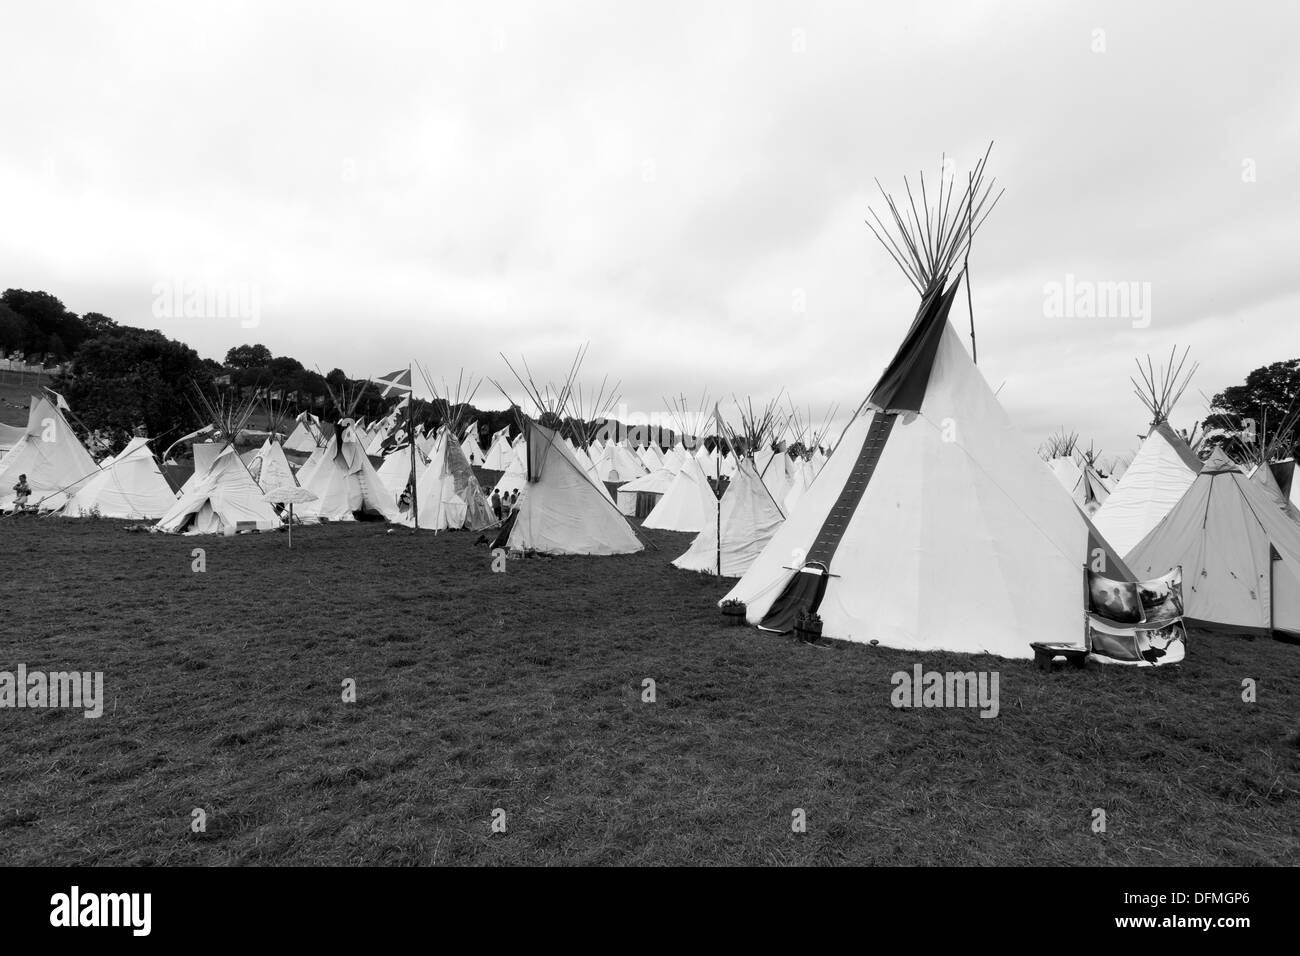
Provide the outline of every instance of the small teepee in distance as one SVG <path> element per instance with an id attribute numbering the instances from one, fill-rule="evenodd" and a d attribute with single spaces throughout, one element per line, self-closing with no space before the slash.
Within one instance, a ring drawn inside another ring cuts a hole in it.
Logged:
<path id="1" fill-rule="evenodd" d="M 364 387 L 344 385 L 338 389 L 331 388 L 331 396 L 339 417 L 334 433 L 308 476 L 302 480 L 302 487 L 316 495 L 316 499 L 300 506 L 297 513 L 305 522 L 317 520 L 350 521 L 360 517 L 398 522 L 401 517 L 396 503 L 392 499 L 364 450 L 370 439 L 355 423 L 352 414 L 364 393 Z"/>
<path id="2" fill-rule="evenodd" d="M 195 386 L 199 404 L 195 408 L 198 417 L 208 422 L 213 441 L 192 446 L 196 470 L 187 482 L 175 504 L 160 517 L 155 527 L 159 530 L 172 533 L 192 533 L 231 534 L 244 530 L 266 531 L 278 528 L 282 522 L 272 506 L 263 499 L 263 492 L 236 451 L 235 442 L 244 430 L 255 409 L 254 401 L 244 402 L 226 393 L 208 394 Z"/>
<path id="3" fill-rule="evenodd" d="M 661 498 L 643 521 L 642 528 L 700 534 L 708 521 L 716 523 L 718 499 L 702 467 L 700 459 L 694 450 L 679 444 L 681 450 L 678 470 Z M 702 412 L 691 413 L 684 396 L 665 404 L 676 427 L 680 442 L 686 439 L 698 440 L 697 432 L 702 431 Z M 707 392 L 704 392 L 697 408 L 702 410 L 707 405 Z M 699 441 L 701 451 L 704 444 Z"/>
<path id="4" fill-rule="evenodd" d="M 824 636 L 906 649 L 981 652 L 1024 659 L 1032 655 L 1031 641 L 1053 641 L 1083 645 L 1085 568 L 1104 559 L 1110 576 L 1131 578 L 1011 423 L 947 317 L 960 287 L 959 265 L 972 236 L 994 203 L 981 160 L 971 177 L 931 195 L 923 178 L 917 199 L 899 205 L 886 195 L 895 230 L 871 227 L 922 299 L 897 353 L 842 436 L 813 486 L 727 597 L 746 603 L 747 621 L 775 631 L 789 631 L 805 613 L 819 614 Z"/>
<path id="5" fill-rule="evenodd" d="M 1166 363 L 1157 369 L 1149 356 L 1145 367 L 1137 360 L 1141 381 L 1131 379 L 1135 394 L 1151 415 L 1148 432 L 1132 462 L 1095 515 L 1096 527 L 1119 554 L 1125 555 L 1169 513 L 1191 486 L 1201 468 L 1201 463 L 1186 442 L 1169 424 L 1169 417 L 1197 369 L 1196 363 L 1187 368 L 1188 349 L 1178 358 L 1175 347 Z"/>
<path id="6" fill-rule="evenodd" d="M 736 468 L 720 500 L 716 501 L 701 530 L 686 553 L 672 561 L 675 567 L 726 577 L 738 577 L 744 574 L 762 552 L 786 517 L 759 475 L 754 455 L 768 447 L 775 422 L 776 401 L 771 402 L 762 411 L 756 411 L 751 400 L 746 408 L 740 407 L 741 431 L 730 428 L 717 414 L 718 430 L 725 433 L 736 460 Z"/>
<path id="7" fill-rule="evenodd" d="M 496 523 L 496 519 L 457 437 L 461 431 L 464 417 L 480 384 L 465 378 L 463 371 L 458 377 L 454 390 L 444 382 L 440 391 L 424 367 L 419 370 L 432 396 L 432 405 L 441 422 L 432 447 L 428 465 L 415 483 L 416 508 L 404 515 L 403 524 L 414 527 L 417 512 L 419 528 L 437 531 L 462 529 L 480 531 Z"/>
<path id="8" fill-rule="evenodd" d="M 560 434 L 565 415 L 570 406 L 576 377 L 586 348 L 580 350 L 567 379 L 559 389 L 538 389 L 525 362 L 526 378 L 505 362 L 537 408 L 537 420 L 519 413 L 519 425 L 526 438 L 526 485 L 517 508 L 504 523 L 494 547 L 503 546 L 515 551 L 565 555 L 607 555 L 640 552 L 644 547 L 610 497 L 598 488 L 599 480 L 592 476 Z M 509 396 L 497 382 L 493 383 L 509 401 Z"/>

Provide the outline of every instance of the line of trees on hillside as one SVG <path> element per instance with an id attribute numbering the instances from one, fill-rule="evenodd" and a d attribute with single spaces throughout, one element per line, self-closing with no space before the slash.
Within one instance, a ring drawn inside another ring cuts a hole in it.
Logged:
<path id="1" fill-rule="evenodd" d="M 355 415 L 370 420 L 392 411 L 394 399 L 384 399 L 375 384 L 350 378 L 338 367 L 323 375 L 291 356 L 276 356 L 263 344 L 242 344 L 229 349 L 222 362 L 200 357 L 194 349 L 155 330 L 122 324 L 96 311 L 77 316 L 49 292 L 9 289 L 0 294 L 0 351 L 70 364 L 53 385 L 66 398 L 81 423 L 106 435 L 115 452 L 141 425 L 152 438 L 178 437 L 204 424 L 196 409 L 194 388 L 209 391 L 233 389 L 237 397 L 252 397 L 263 389 L 291 412 L 311 411 L 327 421 L 336 422 L 341 413 L 331 395 L 346 393 L 356 398 Z M 1214 425 L 1229 425 L 1250 420 L 1273 429 L 1300 405 L 1300 360 L 1279 361 L 1250 372 L 1244 384 L 1227 388 L 1213 397 Z M 466 405 L 460 420 L 478 422 L 479 440 L 485 445 L 492 434 L 505 427 L 517 434 L 517 409 L 483 410 Z M 441 423 L 441 411 L 418 399 L 414 404 L 414 420 L 431 428 Z M 1294 455 L 1298 443 L 1292 435 L 1282 449 Z"/>

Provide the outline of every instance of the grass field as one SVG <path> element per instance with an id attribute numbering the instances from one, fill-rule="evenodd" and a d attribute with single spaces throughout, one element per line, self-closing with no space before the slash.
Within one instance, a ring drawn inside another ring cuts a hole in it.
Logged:
<path id="1" fill-rule="evenodd" d="M 856 645 L 807 646 L 745 628 L 725 628 L 715 605 L 726 584 L 670 568 L 689 536 L 648 533 L 660 550 L 623 558 L 521 559 L 496 575 L 473 535 L 387 534 L 380 524 L 307 528 L 288 551 L 284 534 L 198 538 L 126 533 L 120 522 L 25 518 L 0 521 L 5 617 L 0 670 L 103 670 L 107 704 L 98 721 L 68 711 L 0 710 L 0 861 L 9 864 L 781 864 L 1300 864 L 1300 647 L 1194 634 L 1183 667 L 1037 672 L 1026 662 L 901 652 Z M 898 710 L 890 706 L 891 674 L 921 661 L 928 670 L 998 670 L 1002 713 L 986 720 L 973 710 Z M 1258 703 L 1241 702 L 1241 681 L 1258 679 Z M 207 811 L 207 832 L 191 832 L 192 809 Z M 1093 808 L 1107 810 L 1107 832 L 1092 833 Z M 641 702 L 643 678 L 657 681 L 657 702 Z M 807 811 L 807 833 L 791 832 L 793 809 Z M 357 703 L 340 700 L 345 677 L 357 681 Z M 190 570 L 195 547 L 206 548 L 206 573 Z M 506 812 L 506 833 L 490 832 L 495 807 Z"/>

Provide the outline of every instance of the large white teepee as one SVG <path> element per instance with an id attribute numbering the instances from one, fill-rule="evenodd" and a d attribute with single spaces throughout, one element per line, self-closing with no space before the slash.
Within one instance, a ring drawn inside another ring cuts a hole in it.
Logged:
<path id="1" fill-rule="evenodd" d="M 99 471 L 77 489 L 60 513 L 66 517 L 81 517 L 94 514 L 108 518 L 137 519 L 158 519 L 177 502 L 177 496 L 162 473 L 145 437 L 134 437 L 118 455 L 102 463 Z"/>
<path id="2" fill-rule="evenodd" d="M 1137 395 L 1152 415 L 1150 428 L 1136 455 L 1097 512 L 1094 519 L 1098 530 L 1119 554 L 1126 555 L 1172 510 L 1191 486 L 1201 468 L 1201 463 L 1188 445 L 1169 425 L 1168 416 L 1196 370 L 1195 364 L 1184 375 L 1182 371 L 1187 355 L 1186 350 L 1182 359 L 1176 363 L 1172 359 L 1158 373 L 1149 359 L 1147 369 L 1138 363 L 1143 379 L 1143 384 L 1134 383 Z"/>
<path id="3" fill-rule="evenodd" d="M 263 493 L 231 444 L 223 444 L 212 463 L 196 473 L 179 498 L 157 523 L 157 530 L 175 533 L 215 534 L 246 530 L 271 530 L 282 524 L 273 507 L 263 499 Z"/>
<path id="4" fill-rule="evenodd" d="M 1143 578 L 1159 576 L 1178 566 L 1183 569 L 1185 618 L 1191 623 L 1253 633 L 1277 631 L 1300 637 L 1300 525 L 1286 516 L 1266 489 L 1245 476 L 1220 448 L 1215 450 L 1180 501 L 1134 549 L 1126 561 Z"/>
<path id="5" fill-rule="evenodd" d="M 320 460 L 302 486 L 316 495 L 316 500 L 298 506 L 297 513 L 304 521 L 316 520 L 353 521 L 358 513 L 372 514 L 393 522 L 399 521 L 401 516 L 396 505 L 364 452 L 363 441 L 350 420 L 344 418 L 337 426 Z"/>
<path id="6" fill-rule="evenodd" d="M 937 216 L 938 234 L 951 237 L 936 248 L 927 244 L 925 226 L 895 220 L 917 249 L 933 248 L 933 256 L 904 256 L 900 263 L 922 295 L 921 307 L 899 350 L 867 400 L 871 413 L 857 416 L 801 502 L 727 597 L 746 602 L 748 621 L 780 632 L 792 628 L 801 612 L 818 612 L 825 636 L 907 649 L 982 652 L 1021 659 L 1032 655 L 1031 641 L 1084 642 L 1084 570 L 1102 549 L 1110 575 L 1131 577 L 1012 425 L 947 318 L 960 281 L 946 288 L 949 272 L 960 258 L 971 230 L 954 228 L 967 217 L 967 199 L 954 196 L 949 214 Z M 974 220 L 989 195 L 973 177 Z"/>
<path id="7" fill-rule="evenodd" d="M 560 554 L 608 555 L 639 552 L 644 549 L 624 517 L 607 497 L 602 495 L 589 475 L 556 431 L 529 420 L 526 424 L 528 459 L 527 487 L 508 533 L 507 544 L 513 550 Z"/>
<path id="8" fill-rule="evenodd" d="M 23 474 L 31 491 L 27 501 L 27 508 L 45 511 L 61 509 L 78 486 L 98 472 L 98 467 L 55 404 L 45 397 L 31 396 L 28 423 L 25 431 L 0 461 L 0 512 L 14 509 L 16 495 L 13 489 Z"/>

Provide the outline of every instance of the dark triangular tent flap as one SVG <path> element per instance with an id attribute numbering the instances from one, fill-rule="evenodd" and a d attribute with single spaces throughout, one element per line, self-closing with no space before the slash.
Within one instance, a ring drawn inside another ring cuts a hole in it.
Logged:
<path id="1" fill-rule="evenodd" d="M 935 356 L 960 280 L 944 293 L 942 278 L 934 281 L 924 297 L 913 324 L 894 358 L 867 400 L 872 407 L 887 412 L 919 412 L 924 398 Z"/>

